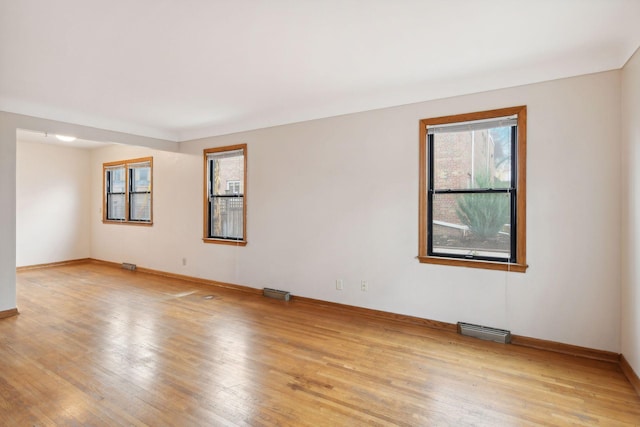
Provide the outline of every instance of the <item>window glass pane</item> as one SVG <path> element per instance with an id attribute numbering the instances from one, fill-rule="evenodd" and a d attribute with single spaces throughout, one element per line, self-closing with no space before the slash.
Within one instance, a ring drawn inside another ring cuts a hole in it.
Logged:
<path id="1" fill-rule="evenodd" d="M 135 221 L 151 221 L 151 193 L 136 193 L 131 195 L 130 200 L 130 220 Z"/>
<path id="2" fill-rule="evenodd" d="M 211 237 L 238 239 L 243 239 L 243 197 L 213 197 L 210 202 L 211 222 L 210 227 L 211 233 Z"/>
<path id="3" fill-rule="evenodd" d="M 108 168 L 110 179 L 110 193 L 125 193 L 125 167 L 118 167 L 116 168 Z"/>
<path id="4" fill-rule="evenodd" d="M 125 194 L 107 194 L 107 219 L 116 220 L 125 220 Z"/>
<path id="5" fill-rule="evenodd" d="M 147 192 L 151 191 L 151 170 L 150 166 L 146 165 L 147 166 L 131 166 L 131 183 L 133 192 Z"/>
<path id="6" fill-rule="evenodd" d="M 510 204 L 510 195 L 506 193 L 477 193 L 475 194 L 434 194 L 433 199 L 433 222 L 432 226 L 433 254 L 441 254 L 468 255 L 506 259 L 510 259 L 510 225 L 511 221 Z"/>
<path id="7" fill-rule="evenodd" d="M 232 153 L 234 154 L 224 153 L 220 155 L 209 155 L 209 164 L 212 169 L 211 182 L 212 190 L 211 194 L 215 195 L 234 194 L 243 194 L 244 188 L 244 155 L 243 150 L 237 150 Z"/>
<path id="8" fill-rule="evenodd" d="M 446 132 L 433 134 L 434 142 L 433 151 L 434 189 L 502 188 L 507 188 L 511 186 L 511 127 L 506 127 L 468 131 Z"/>

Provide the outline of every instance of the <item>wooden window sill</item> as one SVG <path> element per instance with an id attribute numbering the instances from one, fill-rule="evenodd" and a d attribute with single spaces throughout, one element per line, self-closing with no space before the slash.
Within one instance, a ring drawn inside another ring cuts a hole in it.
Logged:
<path id="1" fill-rule="evenodd" d="M 494 270 L 517 272 L 524 273 L 529 265 L 521 264 L 506 263 L 476 260 L 456 259 L 452 258 L 428 256 L 417 256 L 418 260 L 422 263 L 456 266 Z"/>
<path id="2" fill-rule="evenodd" d="M 241 240 L 228 240 L 224 239 L 208 238 L 203 238 L 203 242 L 206 243 L 220 244 L 236 246 L 245 246 L 247 245 L 247 241 Z"/>
<path id="3" fill-rule="evenodd" d="M 109 220 L 102 220 L 103 224 L 118 224 L 123 225 L 144 226 L 152 226 L 154 222 L 143 222 L 129 221 Z"/>

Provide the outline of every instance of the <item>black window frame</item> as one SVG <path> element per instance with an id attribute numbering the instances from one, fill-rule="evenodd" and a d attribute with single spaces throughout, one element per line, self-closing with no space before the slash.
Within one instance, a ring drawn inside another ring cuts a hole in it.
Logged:
<path id="1" fill-rule="evenodd" d="M 151 205 L 149 208 L 149 219 L 142 219 L 134 218 L 133 215 L 134 204 L 132 203 L 132 199 L 139 194 L 148 194 L 150 202 L 151 204 L 151 198 L 152 194 L 151 189 L 151 164 L 148 165 L 149 171 L 149 181 L 148 190 L 144 191 L 135 191 L 135 174 L 137 169 L 141 169 L 140 167 L 136 167 L 137 164 L 144 164 L 148 162 L 141 162 L 139 163 L 131 163 L 127 164 L 128 170 L 127 169 L 128 185 L 128 194 L 127 198 L 128 202 L 128 221 L 134 222 L 147 223 L 151 221 Z"/>
<path id="2" fill-rule="evenodd" d="M 114 195 L 119 196 L 123 196 L 123 202 L 126 198 L 126 168 L 122 165 L 115 166 L 112 166 L 105 169 L 105 178 L 106 182 L 105 187 L 106 194 L 105 211 L 105 221 L 114 221 L 121 222 L 126 221 L 126 205 L 123 209 L 123 217 L 115 217 L 110 209 L 112 204 L 110 203 Z M 122 192 L 112 192 L 114 169 L 122 169 L 124 176 L 124 183 Z"/>
<path id="3" fill-rule="evenodd" d="M 508 187 L 492 188 L 442 189 L 435 188 L 434 169 L 434 157 L 435 134 L 429 132 L 427 135 L 428 155 L 428 191 L 427 195 L 428 199 L 427 244 L 427 252 L 428 256 L 441 256 L 471 260 L 479 260 L 486 261 L 516 263 L 517 259 L 516 249 L 517 245 L 517 233 L 514 232 L 510 233 L 510 249 L 508 259 L 502 258 L 471 254 L 460 254 L 444 252 L 435 252 L 433 246 L 433 197 L 437 194 L 457 194 L 461 195 L 470 194 L 505 194 L 509 195 L 510 213 L 510 230 L 517 230 L 517 212 L 516 208 L 517 190 L 517 125 L 510 125 L 510 148 L 512 155 L 510 156 L 511 170 L 511 179 Z"/>

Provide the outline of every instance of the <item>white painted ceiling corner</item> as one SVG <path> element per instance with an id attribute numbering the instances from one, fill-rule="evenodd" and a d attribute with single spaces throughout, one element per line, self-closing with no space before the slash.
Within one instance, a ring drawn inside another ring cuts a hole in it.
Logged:
<path id="1" fill-rule="evenodd" d="M 449 0 L 313 0 L 256 2 L 249 0 L 188 1 L 166 0 L 109 1 L 83 0 L 0 0 L 0 110 L 156 138 L 178 141 L 308 120 L 621 68 L 640 45 L 640 0 L 487 0 L 481 1 Z"/>

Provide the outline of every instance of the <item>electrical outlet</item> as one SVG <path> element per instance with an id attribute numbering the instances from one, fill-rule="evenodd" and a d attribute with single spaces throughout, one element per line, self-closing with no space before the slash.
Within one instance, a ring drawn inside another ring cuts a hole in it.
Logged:
<path id="1" fill-rule="evenodd" d="M 182 265 L 185 266 L 187 265 L 187 260 L 186 258 L 182 258 Z"/>
<path id="2" fill-rule="evenodd" d="M 336 290 L 343 290 L 343 280 L 341 279 L 337 279 L 336 282 Z"/>
<path id="3" fill-rule="evenodd" d="M 366 280 L 362 280 L 361 283 L 361 291 L 368 291 L 368 282 Z"/>

